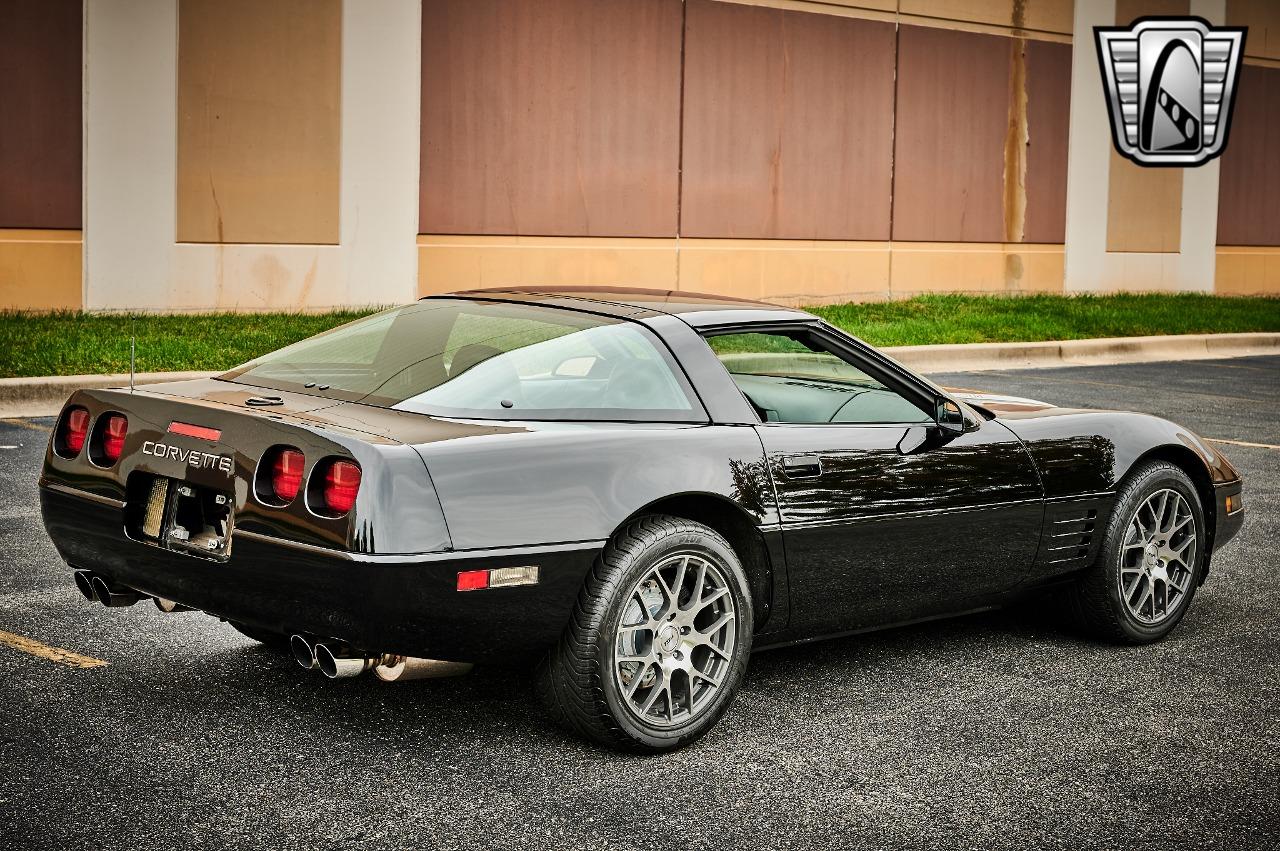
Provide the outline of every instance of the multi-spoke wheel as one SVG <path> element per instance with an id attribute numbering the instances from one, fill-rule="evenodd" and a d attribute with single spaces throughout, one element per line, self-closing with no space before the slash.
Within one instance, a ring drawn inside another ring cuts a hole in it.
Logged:
<path id="1" fill-rule="evenodd" d="M 1130 643 L 1155 641 L 1170 632 L 1185 612 L 1195 592 L 1203 566 L 1204 514 L 1195 486 L 1181 469 L 1165 462 L 1152 462 L 1134 471 L 1119 491 L 1096 564 L 1080 578 L 1072 596 L 1072 609 L 1081 625 L 1097 636 Z"/>
<path id="2" fill-rule="evenodd" d="M 1177 610 L 1194 581 L 1198 556 L 1195 517 L 1187 500 L 1175 490 L 1166 488 L 1153 493 L 1141 504 L 1131 519 L 1121 551 L 1118 578 L 1121 597 L 1131 617 L 1144 624 L 1158 624 Z"/>
<path id="3" fill-rule="evenodd" d="M 611 746 L 650 751 L 670 750 L 688 744 L 711 728 L 728 707 L 744 673 L 752 635 L 752 610 L 746 579 L 734 550 L 721 536 L 706 526 L 678 518 L 651 515 L 631 523 L 614 537 L 587 579 L 564 638 L 539 667 L 539 693 L 552 715 L 584 735 Z"/>
<path id="4" fill-rule="evenodd" d="M 632 589 L 619 626 L 614 651 L 614 673 L 629 710 L 646 723 L 662 726 L 671 726 L 693 717 L 713 703 L 734 656 L 736 610 L 728 584 L 721 570 L 712 560 L 694 553 L 673 554 L 648 571 Z"/>

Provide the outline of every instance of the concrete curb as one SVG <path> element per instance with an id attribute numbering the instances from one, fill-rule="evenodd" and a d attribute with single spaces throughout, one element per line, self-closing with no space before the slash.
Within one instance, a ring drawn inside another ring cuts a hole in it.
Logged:
<path id="1" fill-rule="evenodd" d="M 1239 357 L 1280 352 L 1280 333 L 1249 333 L 1133 337 L 1023 343 L 999 343 L 886 347 L 882 351 L 917 372 L 960 372 Z M 67 398 L 75 390 L 128 386 L 128 374 L 0 379 L 0 418 L 56 415 Z M 216 372 L 173 372 L 137 374 L 136 385 L 210 377 Z"/>
<path id="2" fill-rule="evenodd" d="M 57 414 L 69 396 L 77 389 L 98 389 L 129 386 L 129 374 L 40 377 L 34 378 L 0 378 L 0 418 L 49 416 Z M 169 373 L 140 373 L 135 376 L 135 385 L 204 378 L 219 374 L 218 372 L 173 372 Z"/>
<path id="3" fill-rule="evenodd" d="M 1151 336 L 1018 343 L 997 343 L 887 347 L 883 351 L 917 372 L 959 372 L 1189 360 L 1236 357 L 1280 353 L 1280 333 L 1259 332 L 1251 333 Z"/>

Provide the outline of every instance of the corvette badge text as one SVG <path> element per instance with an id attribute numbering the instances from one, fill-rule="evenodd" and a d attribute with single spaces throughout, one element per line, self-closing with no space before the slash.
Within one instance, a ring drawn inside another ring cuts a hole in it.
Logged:
<path id="1" fill-rule="evenodd" d="M 142 450 L 143 454 L 159 458 L 163 458 L 185 462 L 189 467 L 202 468 L 216 468 L 230 476 L 233 472 L 233 458 L 223 455 L 214 455 L 194 450 L 188 450 L 158 442 L 148 441 L 143 444 Z"/>
<path id="2" fill-rule="evenodd" d="M 1226 147 L 1237 80 L 1247 27 L 1215 27 L 1196 17 L 1166 18 L 1145 17 L 1126 27 L 1095 27 L 1096 46 L 1106 94 L 1114 143 L 1119 153 L 1142 166 L 1199 166 L 1220 155 Z"/>

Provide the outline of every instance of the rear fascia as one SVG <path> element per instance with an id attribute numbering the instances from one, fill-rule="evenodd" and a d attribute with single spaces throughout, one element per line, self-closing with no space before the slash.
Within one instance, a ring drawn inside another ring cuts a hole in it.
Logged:
<path id="1" fill-rule="evenodd" d="M 388 438 L 319 425 L 296 416 L 196 398 L 139 391 L 98 390 L 77 392 L 67 404 L 87 407 L 92 418 L 91 431 L 103 415 L 116 411 L 128 416 L 129 426 L 121 459 L 107 468 L 93 464 L 85 451 L 68 460 L 47 449 L 40 484 L 66 488 L 123 503 L 130 475 L 147 474 L 181 480 L 197 486 L 233 494 L 236 529 L 342 551 L 369 553 L 416 553 L 445 551 L 451 546 L 442 511 L 420 457 L 410 447 Z M 309 482 L 318 462 L 335 457 L 354 460 L 362 469 L 362 483 L 355 507 L 347 515 L 333 519 L 314 512 L 303 492 L 287 506 L 268 505 L 253 492 L 257 467 L 270 447 L 293 446 L 305 454 L 304 482 Z M 221 430 L 221 438 L 215 442 L 168 432 L 169 423 L 176 420 Z M 229 464 L 190 464 L 191 453 L 232 460 Z M 226 382 L 192 382 L 194 391 Z"/>

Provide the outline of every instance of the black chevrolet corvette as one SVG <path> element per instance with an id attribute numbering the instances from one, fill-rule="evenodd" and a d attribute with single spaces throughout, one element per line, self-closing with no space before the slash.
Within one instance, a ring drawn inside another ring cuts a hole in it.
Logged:
<path id="1" fill-rule="evenodd" d="M 86 597 L 113 607 L 151 598 L 163 611 L 200 610 L 224 619 L 255 640 L 290 644 L 301 664 L 337 678 L 372 670 L 385 680 L 453 671 L 475 662 L 537 661 L 538 692 L 552 716 L 601 744 L 650 751 L 670 750 L 698 738 L 727 710 L 754 649 L 990 608 L 1055 584 L 1081 627 L 1103 639 L 1140 644 L 1164 637 L 1184 615 L 1217 550 L 1239 531 L 1243 517 L 1240 476 L 1222 454 L 1185 428 L 1150 415 L 1084 410 L 942 389 L 804 311 L 719 297 L 642 290 L 513 288 L 432 297 L 363 319 L 257 359 L 216 378 L 73 394 L 55 426 L 39 483 L 45 527 Z"/>

